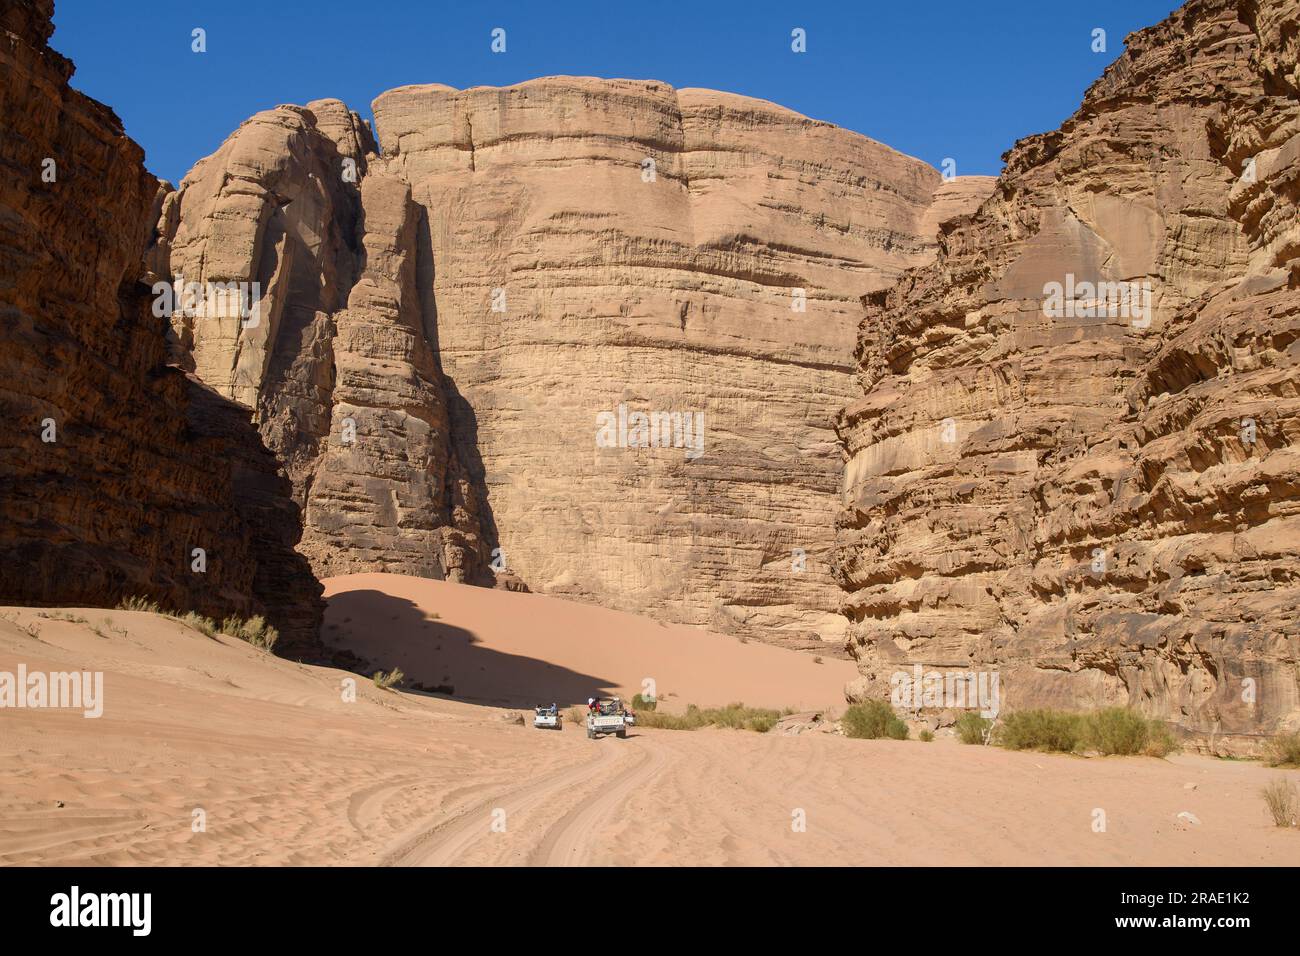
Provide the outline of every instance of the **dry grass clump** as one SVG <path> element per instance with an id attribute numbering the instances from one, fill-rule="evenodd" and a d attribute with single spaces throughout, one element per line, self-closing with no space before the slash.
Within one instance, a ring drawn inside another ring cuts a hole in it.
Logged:
<path id="1" fill-rule="evenodd" d="M 1291 828 L 1300 827 L 1300 798 L 1294 785 L 1281 777 L 1271 782 L 1260 791 L 1276 827 Z"/>
<path id="2" fill-rule="evenodd" d="M 244 641 L 262 650 L 271 651 L 278 640 L 278 630 L 267 623 L 263 616 L 255 615 L 247 619 L 231 616 L 224 618 L 219 625 L 214 620 L 192 611 L 182 612 L 164 610 L 157 601 L 138 596 L 132 596 L 119 601 L 117 610 L 139 611 L 165 615 L 209 637 L 213 637 L 219 633 Z"/>
<path id="3" fill-rule="evenodd" d="M 268 651 L 272 650 L 278 639 L 278 630 L 269 625 L 261 615 L 255 615 L 245 621 L 236 617 L 227 617 L 222 623 L 219 629 L 222 633 L 245 641 L 255 647 Z"/>
<path id="4" fill-rule="evenodd" d="M 1292 733 L 1279 733 L 1269 740 L 1266 745 L 1266 761 L 1269 766 L 1295 768 L 1300 767 L 1300 732 Z"/>
<path id="5" fill-rule="evenodd" d="M 150 599 L 139 596 L 130 596 L 120 601 L 116 606 L 116 610 L 139 611 L 153 613 L 163 613 L 162 609 L 158 602 Z"/>

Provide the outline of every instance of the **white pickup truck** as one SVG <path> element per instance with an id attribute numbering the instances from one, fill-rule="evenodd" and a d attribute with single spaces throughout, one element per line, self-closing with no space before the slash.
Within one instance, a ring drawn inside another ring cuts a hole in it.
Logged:
<path id="1" fill-rule="evenodd" d="M 626 738 L 626 727 L 625 712 L 621 698 L 599 698 L 588 710 L 586 730 L 588 738 L 593 739 L 601 735 L 613 733 L 620 738 Z"/>
<path id="2" fill-rule="evenodd" d="M 562 716 L 558 709 L 557 705 L 553 703 L 549 707 L 539 706 L 535 708 L 534 728 L 562 730 Z"/>

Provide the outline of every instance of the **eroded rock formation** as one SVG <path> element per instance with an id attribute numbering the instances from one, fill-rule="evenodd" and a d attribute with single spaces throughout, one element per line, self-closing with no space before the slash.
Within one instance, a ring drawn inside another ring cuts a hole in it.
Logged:
<path id="1" fill-rule="evenodd" d="M 839 646 L 844 627 L 828 565 L 838 474 L 832 419 L 853 388 L 852 350 L 859 295 L 932 258 L 938 222 L 969 208 L 991 181 L 943 184 L 934 169 L 859 135 L 747 98 L 638 81 L 549 78 L 504 89 L 403 86 L 375 100 L 379 155 L 365 155 L 367 131 L 341 104 L 330 101 L 260 113 L 188 176 L 162 216 L 172 273 L 260 282 L 267 297 L 261 332 L 176 325 L 200 375 L 224 393 L 256 408 L 268 442 L 290 469 L 307 513 L 303 549 L 320 573 L 378 569 L 468 579 L 491 560 L 503 579 L 540 591 L 786 641 Z M 635 447 L 637 414 L 665 417 L 665 447 Z M 340 179 L 341 139 L 351 144 L 361 186 Z M 596 440 L 602 414 L 616 420 L 611 443 Z M 355 445 L 339 443 L 345 418 L 358 425 Z"/>
<path id="2" fill-rule="evenodd" d="M 1138 32 L 1061 129 L 1017 143 L 991 197 L 974 213 L 944 226 L 937 263 L 869 295 L 858 348 L 865 396 L 845 408 L 838 426 L 848 453 L 835 561 L 862 675 L 851 695 L 888 697 L 891 674 L 909 667 L 1000 670 L 1004 707 L 1132 704 L 1201 738 L 1265 733 L 1300 723 L 1300 291 L 1300 99 L 1296 96 L 1300 8 L 1281 1 L 1193 0 L 1160 25 Z"/>
<path id="3" fill-rule="evenodd" d="M 4 4 L 0 48 L 0 105 L 5 131 L 0 150 L 0 301 L 0 460 L 0 603 L 108 605 L 133 594 L 154 598 L 167 607 L 215 616 L 263 614 L 281 630 L 280 652 L 313 654 L 323 605 L 311 568 L 294 550 L 300 531 L 299 518 L 275 459 L 261 443 L 246 410 L 220 397 L 178 368 L 168 367 L 165 322 L 153 316 L 142 256 L 158 213 L 158 182 L 143 169 L 143 155 L 110 109 L 68 88 L 73 64 L 50 49 L 52 0 L 26 0 Z M 206 570 L 196 571 L 195 548 L 205 551 Z"/>
<path id="4" fill-rule="evenodd" d="M 480 582 L 486 576 L 474 491 L 450 444 L 447 401 L 431 338 L 432 298 L 416 277 L 429 269 L 424 212 L 411 201 L 409 186 L 385 172 L 367 126 L 337 100 L 320 100 L 303 107 L 283 106 L 255 115 L 232 134 L 216 153 L 200 162 L 163 203 L 151 266 L 176 284 L 244 283 L 249 292 L 240 307 L 175 309 L 172 318 L 178 355 L 219 392 L 253 409 L 267 444 L 284 464 L 304 511 L 303 550 L 320 576 L 368 569 Z"/>

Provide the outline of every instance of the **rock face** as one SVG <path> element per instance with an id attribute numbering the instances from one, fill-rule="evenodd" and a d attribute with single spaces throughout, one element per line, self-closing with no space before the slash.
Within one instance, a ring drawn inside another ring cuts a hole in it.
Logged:
<path id="1" fill-rule="evenodd" d="M 252 335 L 231 321 L 207 331 L 178 323 L 179 340 L 205 382 L 257 410 L 264 436 L 289 469 L 307 513 L 303 549 L 319 573 L 382 570 L 473 580 L 490 561 L 500 582 L 682 621 L 802 643 L 841 642 L 844 627 L 828 565 L 838 476 L 833 419 L 853 388 L 852 350 L 859 295 L 932 258 L 937 222 L 969 208 L 991 182 L 943 184 L 933 168 L 860 136 L 760 101 L 650 82 L 551 77 L 507 88 L 402 87 L 375 100 L 379 155 L 364 155 L 368 132 L 341 104 L 330 101 L 260 113 L 188 176 L 162 216 L 172 273 L 263 283 L 263 327 Z M 363 174 L 360 188 L 339 178 L 340 159 L 349 150 Z M 340 444 L 346 418 L 358 425 L 355 446 Z"/>
<path id="2" fill-rule="evenodd" d="M 504 563 L 533 589 L 677 621 L 807 642 L 843 640 L 826 559 L 835 505 L 834 413 L 849 391 L 856 295 L 933 256 L 933 242 L 920 228 L 940 180 L 932 168 L 860 136 L 758 100 L 649 82 L 549 77 L 505 89 L 410 86 L 382 94 L 373 104 L 382 153 L 407 181 L 428 215 L 442 365 L 460 397 L 456 435 L 476 444 Z M 688 454 L 685 434 L 637 436 L 634 415 L 679 414 L 704 431 Z"/>
<path id="3" fill-rule="evenodd" d="M 975 212 L 943 226 L 937 263 L 867 296 L 858 352 L 865 396 L 845 408 L 838 425 L 847 453 L 835 562 L 862 676 L 851 697 L 889 696 L 891 674 L 912 667 L 999 670 L 1004 707 L 1132 704 L 1199 737 L 1258 734 L 1300 725 L 1300 453 L 1300 107 L 1296 67 L 1300 12 L 1293 2 L 1193 0 L 1163 23 L 1130 36 L 1126 51 L 1088 92 L 1082 107 L 1060 130 L 1018 142 L 991 197 Z"/>
<path id="4" fill-rule="evenodd" d="M 294 548 L 301 527 L 286 481 L 249 422 L 249 414 L 167 363 L 165 322 L 153 316 L 142 256 L 157 215 L 158 182 L 142 167 L 143 154 L 108 108 L 68 88 L 73 65 L 46 45 L 52 32 L 50 0 L 5 3 L 0 28 L 0 105 L 6 133 L 0 140 L 0 157 L 10 174 L 0 178 L 0 407 L 6 426 L 0 433 L 0 602 L 25 604 L 106 605 L 132 595 L 150 596 L 170 608 L 214 616 L 263 614 L 282 631 L 278 649 L 293 655 L 313 652 L 323 605 L 320 586 Z M 196 572 L 194 548 L 204 549 L 207 571 Z"/>
<path id="5" fill-rule="evenodd" d="M 444 387 L 430 336 L 433 300 L 416 276 L 430 268 L 427 242 L 420 248 L 423 211 L 411 201 L 409 186 L 385 173 L 366 125 L 337 100 L 321 100 L 304 107 L 282 106 L 256 115 L 234 132 L 217 152 L 199 163 L 163 204 L 151 266 L 178 284 L 244 283 L 249 292 L 242 308 L 180 309 L 171 315 L 178 356 L 218 392 L 253 409 L 265 441 L 285 466 L 304 511 L 302 550 L 320 576 L 370 570 L 479 582 L 486 574 L 480 551 L 477 499 L 451 447 Z"/>
<path id="6" fill-rule="evenodd" d="M 462 581 L 482 577 L 477 542 L 479 528 L 475 500 L 448 440 L 450 432 L 443 386 L 434 351 L 425 333 L 425 301 L 417 285 L 417 232 L 423 222 L 422 210 L 411 199 L 409 186 L 381 172 L 371 172 L 361 185 L 364 212 L 363 267 L 345 308 L 337 314 L 333 347 L 336 380 L 332 396 L 332 426 L 309 491 L 305 543 L 321 576 L 369 567 Z"/>

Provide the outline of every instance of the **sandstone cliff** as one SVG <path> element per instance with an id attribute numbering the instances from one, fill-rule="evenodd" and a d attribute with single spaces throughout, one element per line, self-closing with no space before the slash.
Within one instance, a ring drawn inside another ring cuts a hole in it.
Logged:
<path id="1" fill-rule="evenodd" d="M 943 184 L 933 168 L 860 136 L 757 100 L 641 81 L 550 78 L 504 88 L 401 87 L 376 99 L 377 155 L 363 155 L 368 131 L 335 100 L 277 109 L 253 118 L 186 178 L 163 212 L 163 242 L 173 274 L 262 281 L 267 298 L 261 332 L 249 336 L 234 322 L 205 331 L 178 324 L 180 340 L 205 382 L 257 410 L 264 436 L 293 475 L 308 524 L 302 547 L 319 573 L 378 569 L 469 580 L 486 563 L 530 588 L 675 620 L 838 649 L 844 627 L 828 565 L 838 476 L 833 419 L 852 391 L 857 296 L 932 258 L 938 222 L 972 207 L 992 181 Z M 636 446 L 636 415 L 664 415 L 666 447 Z M 358 161 L 360 188 L 340 177 L 343 138 Z M 358 425 L 355 445 L 339 443 L 345 418 Z M 614 442 L 598 442 L 598 424 L 612 418 Z"/>
<path id="2" fill-rule="evenodd" d="M 1296 61 L 1300 13 L 1294 3 L 1193 0 L 1160 25 L 1138 32 L 1060 130 L 1018 142 L 992 195 L 974 214 L 943 226 L 937 263 L 867 296 L 859 343 L 860 377 L 867 395 L 845 408 L 838 427 L 848 453 L 835 562 L 863 678 L 850 688 L 854 697 L 888 696 L 890 674 L 911 666 L 1000 670 L 1004 706 L 1133 704 L 1198 736 L 1258 734 L 1300 724 L 1300 567 L 1300 220 L 1300 118 Z M 1136 310 L 1110 295 L 1116 288 L 1136 294 Z"/>
<path id="3" fill-rule="evenodd" d="M 286 481 L 249 422 L 249 414 L 167 363 L 165 321 L 154 317 L 141 258 L 157 215 L 158 182 L 144 170 L 142 152 L 108 108 L 68 88 L 73 65 L 50 48 L 52 0 L 5 3 L 0 28 L 0 113 L 5 118 L 0 157 L 7 174 L 0 180 L 0 414 L 7 425 L 0 433 L 0 602 L 22 604 L 110 605 L 130 594 L 152 597 L 166 606 L 214 616 L 264 614 L 280 629 L 285 654 L 313 654 L 323 603 L 307 563 L 294 551 L 301 527 Z M 195 571 L 195 547 L 206 552 L 206 571 Z"/>
<path id="4" fill-rule="evenodd" d="M 485 580 L 476 495 L 451 447 L 447 403 L 436 353 L 426 332 L 432 294 L 416 280 L 429 269 L 427 242 L 420 248 L 423 211 L 411 201 L 409 187 L 382 170 L 368 127 L 337 100 L 320 100 L 303 107 L 283 106 L 255 115 L 232 134 L 216 153 L 200 162 L 163 202 L 151 266 L 177 283 L 247 283 L 258 309 L 216 309 L 202 316 L 176 312 L 172 320 L 178 357 L 217 391 L 254 410 L 265 441 L 285 466 L 304 511 L 303 551 L 319 575 L 375 570 L 475 582 Z"/>

